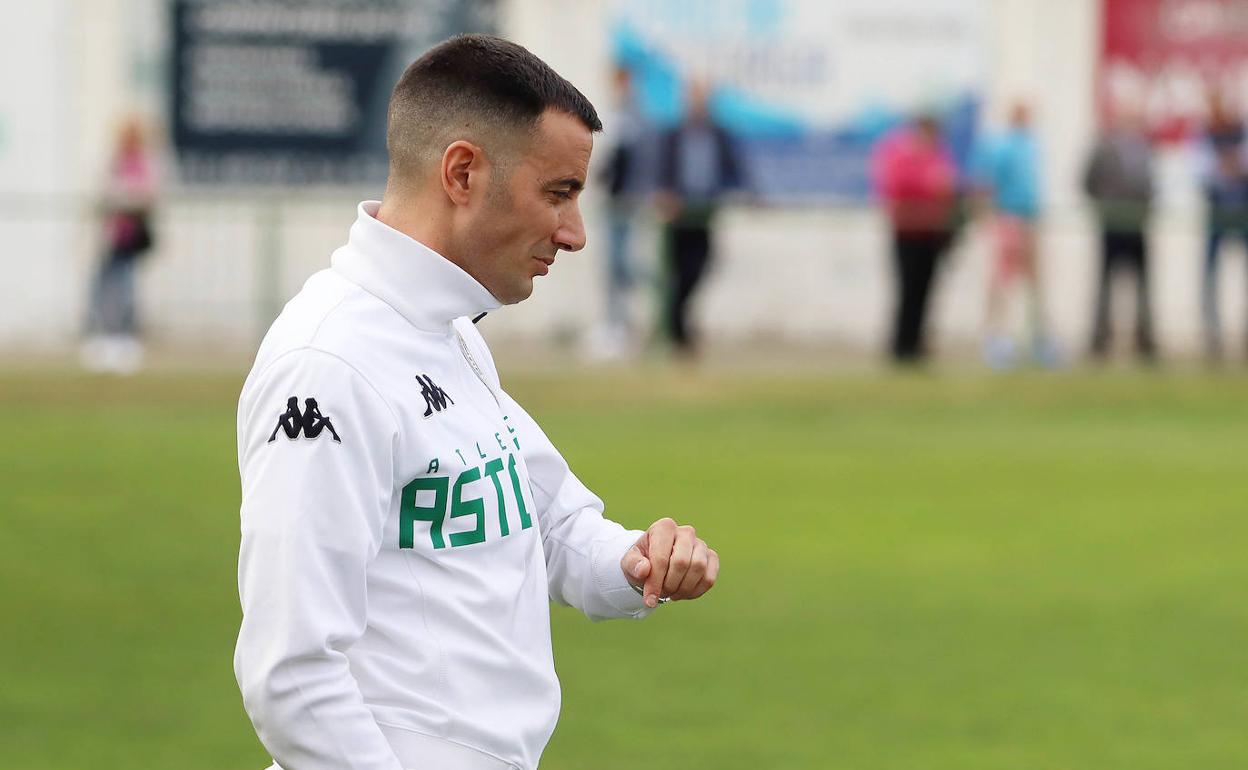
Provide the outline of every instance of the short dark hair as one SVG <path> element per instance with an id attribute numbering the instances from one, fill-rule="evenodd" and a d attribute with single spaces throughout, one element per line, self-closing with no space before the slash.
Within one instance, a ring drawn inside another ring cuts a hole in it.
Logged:
<path id="1" fill-rule="evenodd" d="M 447 146 L 458 139 L 467 139 L 485 146 L 488 152 L 509 139 L 528 140 L 544 111 L 554 108 L 578 118 L 592 133 L 602 130 L 602 124 L 592 104 L 577 88 L 524 47 L 495 36 L 465 33 L 438 44 L 409 65 L 396 85 L 389 104 L 387 139 L 392 174 L 402 174 L 440 156 Z"/>

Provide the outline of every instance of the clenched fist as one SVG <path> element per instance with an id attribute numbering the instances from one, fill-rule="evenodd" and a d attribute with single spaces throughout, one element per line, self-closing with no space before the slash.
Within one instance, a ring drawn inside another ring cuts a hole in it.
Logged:
<path id="1" fill-rule="evenodd" d="M 653 608 L 658 606 L 660 598 L 673 600 L 696 599 L 709 591 L 716 581 L 719 570 L 718 554 L 696 535 L 694 527 L 687 525 L 677 525 L 672 518 L 664 518 L 655 522 L 621 558 L 621 567 L 631 584 L 642 590 L 646 606 Z"/>

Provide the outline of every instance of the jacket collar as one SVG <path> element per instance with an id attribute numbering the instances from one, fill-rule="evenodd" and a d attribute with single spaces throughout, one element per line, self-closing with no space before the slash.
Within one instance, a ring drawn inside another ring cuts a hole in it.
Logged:
<path id="1" fill-rule="evenodd" d="M 334 252 L 331 258 L 332 269 L 391 306 L 414 326 L 425 331 L 445 332 L 454 319 L 496 309 L 502 305 L 484 286 L 449 260 L 426 246 L 376 219 L 381 204 L 375 200 L 359 203 L 357 219 L 350 229 L 348 242 Z"/>

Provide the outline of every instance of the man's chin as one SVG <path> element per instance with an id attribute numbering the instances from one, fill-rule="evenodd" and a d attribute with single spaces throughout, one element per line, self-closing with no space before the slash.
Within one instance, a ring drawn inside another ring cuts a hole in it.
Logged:
<path id="1" fill-rule="evenodd" d="M 514 305 L 527 299 L 533 294 L 534 288 L 534 283 L 531 278 L 522 285 L 512 287 L 506 298 L 499 297 L 501 303 L 505 305 Z"/>

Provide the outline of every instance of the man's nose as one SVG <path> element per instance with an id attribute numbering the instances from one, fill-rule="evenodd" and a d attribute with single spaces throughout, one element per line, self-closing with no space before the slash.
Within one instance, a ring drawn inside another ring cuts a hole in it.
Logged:
<path id="1" fill-rule="evenodd" d="M 561 220 L 559 228 L 555 233 L 553 239 L 558 249 L 569 252 L 574 252 L 583 249 L 586 244 L 586 236 L 582 217 L 578 207 L 573 205 L 568 213 Z"/>

